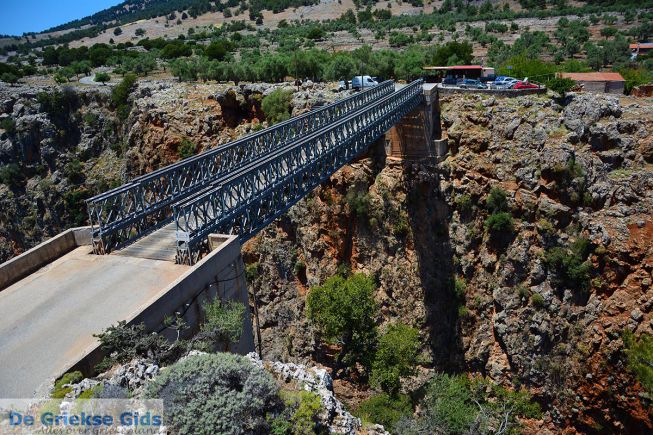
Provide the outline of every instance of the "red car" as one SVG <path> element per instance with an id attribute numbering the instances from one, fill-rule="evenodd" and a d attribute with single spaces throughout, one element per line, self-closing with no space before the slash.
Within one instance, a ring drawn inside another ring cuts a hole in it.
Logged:
<path id="1" fill-rule="evenodd" d="M 528 82 L 520 81 L 514 85 L 513 89 L 535 89 L 539 88 L 539 86 Z"/>

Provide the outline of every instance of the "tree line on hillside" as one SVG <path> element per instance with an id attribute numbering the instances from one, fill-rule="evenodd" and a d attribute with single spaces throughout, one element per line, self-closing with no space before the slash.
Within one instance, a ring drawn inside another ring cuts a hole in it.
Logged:
<path id="1" fill-rule="evenodd" d="M 422 66 L 472 63 L 471 44 L 462 41 L 469 40 L 488 47 L 487 63 L 496 67 L 499 72 L 544 82 L 550 80 L 557 71 L 577 72 L 602 69 L 609 67 L 622 73 L 627 80 L 626 91 L 641 83 L 652 81 L 653 61 L 650 56 L 642 55 L 634 62 L 630 60 L 629 44 L 633 39 L 645 40 L 653 35 L 653 12 L 626 13 L 623 19 L 633 25 L 625 31 L 615 26 L 617 18 L 609 14 L 593 14 L 581 19 L 560 18 L 552 36 L 544 32 L 522 29 L 514 22 L 509 25 L 498 21 L 488 21 L 482 26 L 467 24 L 464 29 L 453 33 L 454 42 L 443 44 L 444 33 L 435 33 L 431 27 L 436 21 L 443 29 L 450 25 L 448 18 L 460 14 L 457 2 L 453 2 L 451 11 L 425 15 L 396 17 L 391 14 L 363 9 L 356 14 L 350 9 L 338 19 L 320 23 L 309 21 L 281 22 L 277 30 L 260 29 L 245 21 L 234 21 L 217 28 L 192 30 L 176 39 L 144 38 L 136 43 L 104 44 L 71 48 L 66 45 L 52 46 L 24 55 L 13 56 L 0 69 L 9 83 L 36 72 L 51 74 L 61 83 L 99 66 L 111 66 L 116 74 L 134 73 L 143 76 L 157 69 L 170 69 L 179 80 L 262 81 L 279 81 L 289 76 L 317 80 L 339 80 L 363 73 L 379 77 L 410 80 L 424 74 Z M 335 30 L 350 29 L 355 33 L 360 25 L 376 27 L 375 38 L 387 38 L 394 50 L 372 50 L 366 46 L 352 52 L 336 52 L 316 48 L 317 44 L 329 37 Z M 497 36 L 503 32 L 522 32 L 512 45 L 502 42 Z M 390 30 L 389 34 L 383 34 L 397 23 L 406 23 L 416 20 L 411 32 Z M 603 24 L 600 40 L 592 40 L 589 25 Z M 41 57 L 45 70 L 38 70 L 37 55 Z"/>

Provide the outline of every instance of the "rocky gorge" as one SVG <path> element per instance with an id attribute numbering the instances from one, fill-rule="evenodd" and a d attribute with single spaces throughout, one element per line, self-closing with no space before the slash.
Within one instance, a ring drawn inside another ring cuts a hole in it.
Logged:
<path id="1" fill-rule="evenodd" d="M 247 245 L 244 252 L 257 302 L 264 354 L 272 359 L 329 362 L 328 350 L 317 347 L 305 316 L 305 297 L 308 289 L 344 269 L 372 275 L 378 284 L 376 299 L 382 309 L 378 324 L 403 321 L 422 331 L 424 365 L 419 375 L 404 386 L 408 392 L 419 386 L 432 370 L 461 371 L 489 377 L 496 383 L 529 390 L 545 411 L 542 421 L 528 423 L 529 431 L 557 431 L 646 433 L 652 429 L 651 399 L 626 368 L 622 332 L 652 333 L 652 252 L 653 169 L 651 132 L 653 119 L 650 102 L 578 93 L 560 101 L 547 96 L 500 99 L 476 96 L 448 96 L 441 101 L 443 126 L 451 148 L 449 157 L 436 164 L 364 158 L 346 167 Z M 571 248 L 579 240 L 589 245 L 583 259 L 591 270 L 578 286 L 557 268 L 552 253 Z M 488 200 L 494 188 L 505 192 L 508 211 L 515 221 L 498 233 L 488 228 Z M 335 391 L 352 405 L 371 394 L 336 379 Z"/>
<path id="2" fill-rule="evenodd" d="M 522 422 L 527 432 L 598 432 L 645 433 L 653 430 L 651 398 L 626 366 L 623 334 L 627 329 L 636 335 L 653 333 L 653 216 L 653 111 L 649 100 L 572 93 L 563 100 L 549 95 L 502 99 L 471 95 L 446 97 L 441 100 L 443 129 L 450 143 L 450 156 L 438 162 L 409 162 L 369 155 L 347 165 L 243 247 L 252 302 L 256 307 L 263 359 L 291 364 L 333 366 L 333 349 L 319 344 L 305 312 L 306 293 L 333 275 L 359 271 L 375 277 L 380 326 L 400 321 L 420 329 L 422 345 L 419 374 L 405 381 L 402 389 L 414 393 L 437 371 L 462 372 L 486 377 L 511 389 L 526 388 L 543 409 L 543 419 Z M 83 199 L 192 153 L 222 144 L 265 125 L 259 102 L 274 86 L 257 84 L 237 86 L 141 81 L 131 96 L 131 112 L 122 120 L 111 104 L 109 92 L 102 87 L 66 91 L 20 87 L 0 87 L 0 182 L 0 261 L 4 261 L 65 228 L 86 223 Z M 320 84 L 294 92 L 293 114 L 340 97 Z M 334 379 L 334 394 L 351 409 L 373 393 L 369 388 L 348 380 Z M 575 254 L 586 267 L 572 277 L 564 265 Z M 495 227 L 489 219 L 498 210 L 510 219 Z M 503 192 L 505 202 L 496 207 L 494 193 Z"/>

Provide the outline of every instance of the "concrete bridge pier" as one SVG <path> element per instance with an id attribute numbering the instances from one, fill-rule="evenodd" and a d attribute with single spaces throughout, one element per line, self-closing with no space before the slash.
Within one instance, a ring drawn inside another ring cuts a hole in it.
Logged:
<path id="1" fill-rule="evenodd" d="M 414 160 L 431 159 L 436 160 L 443 159 L 448 153 L 447 140 L 441 138 L 442 134 L 439 99 L 437 88 L 434 84 L 424 84 L 424 103 L 406 116 L 386 133 L 385 147 L 386 157 L 404 160 Z"/>

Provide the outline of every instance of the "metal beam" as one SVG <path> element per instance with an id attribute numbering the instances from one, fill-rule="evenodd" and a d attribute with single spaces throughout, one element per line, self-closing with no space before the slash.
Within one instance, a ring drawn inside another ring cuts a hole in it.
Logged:
<path id="1" fill-rule="evenodd" d="M 394 92 L 394 82 L 387 81 L 378 86 L 294 118 L 230 143 L 218 147 L 139 177 L 122 186 L 86 200 L 92 229 L 94 252 L 106 253 L 170 221 L 172 214 L 171 205 L 207 188 L 209 183 L 223 175 L 255 161 L 261 157 L 280 149 L 297 139 L 320 129 Z"/>
<path id="2" fill-rule="evenodd" d="M 284 212 L 341 167 L 356 157 L 404 116 L 417 107 L 423 101 L 422 80 L 417 80 L 404 88 L 341 118 L 310 134 L 301 137 L 289 145 L 263 156 L 238 170 L 217 179 L 211 187 L 202 192 L 174 205 L 173 214 L 177 229 L 177 262 L 193 264 L 209 249 L 206 240 L 209 233 L 238 234 L 241 242 L 245 241 Z"/>

